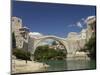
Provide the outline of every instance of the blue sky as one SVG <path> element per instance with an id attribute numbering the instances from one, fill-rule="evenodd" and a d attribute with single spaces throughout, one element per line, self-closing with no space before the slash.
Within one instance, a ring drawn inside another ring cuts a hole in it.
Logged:
<path id="1" fill-rule="evenodd" d="M 85 19 L 89 16 L 95 16 L 96 14 L 96 7 L 94 6 L 89 6 L 77 5 L 61 4 L 55 4 L 45 3 L 31 2 L 15 1 L 13 1 L 12 6 L 12 16 L 15 16 L 21 18 L 23 21 L 23 25 L 29 27 L 31 32 L 39 32 L 45 35 L 55 35 L 61 37 L 66 37 L 69 32 L 79 32 L 82 30 L 80 29 L 86 28 L 86 24 L 84 23 Z"/>

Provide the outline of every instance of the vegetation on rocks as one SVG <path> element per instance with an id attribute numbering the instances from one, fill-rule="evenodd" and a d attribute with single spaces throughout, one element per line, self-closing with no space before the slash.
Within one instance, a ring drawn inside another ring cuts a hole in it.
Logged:
<path id="1" fill-rule="evenodd" d="M 56 50 L 52 48 L 48 48 L 50 47 L 47 45 L 43 46 L 38 46 L 36 49 L 36 50 L 34 54 L 34 60 L 40 60 L 38 61 L 47 60 L 61 60 L 66 58 L 66 53 L 65 53 L 61 50 L 60 49 L 58 50 L 59 49 Z"/>
<path id="2" fill-rule="evenodd" d="M 90 54 L 88 56 L 92 59 L 96 59 L 96 36 L 93 35 L 85 45 L 86 50 L 89 51 Z"/>
<path id="3" fill-rule="evenodd" d="M 87 42 L 84 47 L 85 48 L 83 48 L 79 51 L 89 52 L 88 56 L 92 59 L 95 59 L 96 61 L 96 36 L 94 32 L 91 37 Z"/>

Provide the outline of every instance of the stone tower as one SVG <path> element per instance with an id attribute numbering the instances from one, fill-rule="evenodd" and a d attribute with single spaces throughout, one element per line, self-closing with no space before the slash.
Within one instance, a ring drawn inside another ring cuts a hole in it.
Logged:
<path id="1" fill-rule="evenodd" d="M 23 39 L 21 35 L 19 30 L 22 26 L 22 20 L 20 18 L 16 17 L 12 17 L 11 24 L 12 34 L 14 31 L 16 42 L 16 47 L 18 48 L 22 48 L 23 46 Z"/>

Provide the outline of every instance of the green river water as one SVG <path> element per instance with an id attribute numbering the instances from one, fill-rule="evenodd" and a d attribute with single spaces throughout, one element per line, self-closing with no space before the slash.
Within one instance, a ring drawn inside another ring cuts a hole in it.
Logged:
<path id="1" fill-rule="evenodd" d="M 91 69 L 95 69 L 96 68 L 96 64 L 95 60 L 51 60 L 47 61 L 43 61 L 43 63 L 45 63 L 51 66 L 45 69 L 47 70 L 44 70 L 48 72 L 49 71 L 62 71 L 67 70 L 65 71 L 74 70 L 80 70 Z"/>

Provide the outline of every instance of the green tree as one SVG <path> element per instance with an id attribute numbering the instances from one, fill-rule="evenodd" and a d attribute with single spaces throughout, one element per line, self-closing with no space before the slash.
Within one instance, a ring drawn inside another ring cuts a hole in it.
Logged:
<path id="1" fill-rule="evenodd" d="M 13 49 L 16 48 L 16 41 L 14 31 L 12 34 L 12 47 Z"/>
<path id="2" fill-rule="evenodd" d="M 88 55 L 92 58 L 90 59 L 96 59 L 96 36 L 94 34 L 85 45 L 86 49 L 85 50 L 89 51 L 90 54 Z"/>
<path id="3" fill-rule="evenodd" d="M 22 49 L 14 49 L 13 51 L 13 55 L 15 55 L 17 59 L 28 60 L 30 60 L 30 52 L 28 52 Z"/>

